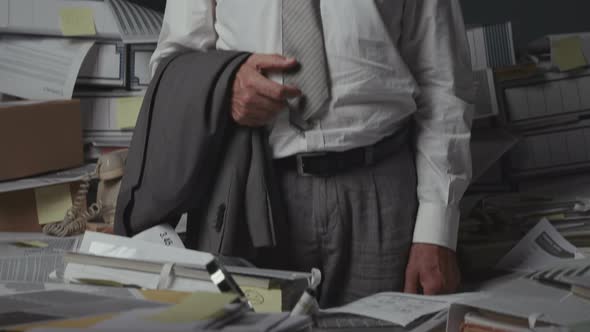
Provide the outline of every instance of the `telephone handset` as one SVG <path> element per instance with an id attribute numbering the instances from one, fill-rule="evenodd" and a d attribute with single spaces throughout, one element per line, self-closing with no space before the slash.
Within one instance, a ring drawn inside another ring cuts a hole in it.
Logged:
<path id="1" fill-rule="evenodd" d="M 57 236 L 70 236 L 80 234 L 86 230 L 86 226 L 89 221 L 95 221 L 110 225 L 114 225 L 114 219 L 116 203 L 122 180 L 128 149 L 121 149 L 103 155 L 99 158 L 95 171 L 91 174 L 87 175 L 81 182 L 78 190 L 75 196 L 72 207 L 68 210 L 62 222 L 46 225 L 42 228 L 44 233 Z M 90 182 L 95 179 L 99 179 L 96 198 L 96 202 L 87 207 L 87 196 L 90 186 Z"/>

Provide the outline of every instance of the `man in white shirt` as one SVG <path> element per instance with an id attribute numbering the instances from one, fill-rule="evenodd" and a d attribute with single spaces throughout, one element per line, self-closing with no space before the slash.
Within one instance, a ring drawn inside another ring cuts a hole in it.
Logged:
<path id="1" fill-rule="evenodd" d="M 271 147 L 276 160 L 287 207 L 291 251 L 285 254 L 292 268 L 306 270 L 314 266 L 322 269 L 325 277 L 321 292 L 321 306 L 338 305 L 378 291 L 401 291 L 430 294 L 453 292 L 458 286 L 460 277 L 455 254 L 459 216 L 458 204 L 470 180 L 471 164 L 469 149 L 471 117 L 472 79 L 463 21 L 458 0 L 315 0 L 322 30 L 329 101 L 306 117 L 304 129 L 296 125 L 291 115 L 298 111 L 291 101 L 313 94 L 288 80 L 290 73 L 307 64 L 288 56 L 285 23 L 293 21 L 284 10 L 286 1 L 311 1 L 300 0 L 168 0 L 160 41 L 152 60 L 152 71 L 162 58 L 179 51 L 217 49 L 248 51 L 254 53 L 237 73 L 233 89 L 231 116 L 240 125 L 268 128 Z"/>

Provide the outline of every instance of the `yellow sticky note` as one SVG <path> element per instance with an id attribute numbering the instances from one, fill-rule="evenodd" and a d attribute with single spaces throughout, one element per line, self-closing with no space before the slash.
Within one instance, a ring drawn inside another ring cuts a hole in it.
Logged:
<path id="1" fill-rule="evenodd" d="M 69 7 L 60 9 L 60 25 L 63 36 L 92 36 L 96 35 L 95 23 L 93 10 L 90 8 Z"/>
<path id="2" fill-rule="evenodd" d="M 42 225 L 57 222 L 63 220 L 67 211 L 72 205 L 72 199 L 70 191 L 70 184 L 62 184 L 64 185 L 59 185 L 39 188 L 35 189 L 35 195 L 37 212 L 39 223 Z"/>
<path id="3" fill-rule="evenodd" d="M 241 286 L 248 299 L 253 306 L 256 312 L 269 313 L 273 313 L 282 312 L 282 294 L 280 289 L 265 289 L 253 287 L 249 287 Z"/>
<path id="4" fill-rule="evenodd" d="M 217 293 L 198 292 L 192 294 L 179 304 L 173 306 L 147 318 L 147 319 L 163 323 L 189 323 L 213 318 L 223 313 L 224 307 L 237 299 L 237 294 Z"/>
<path id="5" fill-rule="evenodd" d="M 554 40 L 552 44 L 552 53 L 553 61 L 561 71 L 566 71 L 586 66 L 588 64 L 583 52 L 581 37 L 573 36 Z"/>
<path id="6" fill-rule="evenodd" d="M 134 128 L 136 124 L 143 100 L 143 97 L 129 97 L 125 98 L 119 98 L 116 100 L 117 116 L 117 125 L 119 129 Z"/>

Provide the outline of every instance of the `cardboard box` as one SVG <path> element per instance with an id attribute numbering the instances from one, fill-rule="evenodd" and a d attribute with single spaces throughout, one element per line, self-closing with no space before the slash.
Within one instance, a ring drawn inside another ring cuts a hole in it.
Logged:
<path id="1" fill-rule="evenodd" d="M 83 165 L 83 150 L 81 121 L 80 102 L 76 100 L 71 101 L 39 102 L 22 102 L 0 103 L 0 154 L 2 162 L 0 162 L 0 181 L 15 179 Z"/>
<path id="2" fill-rule="evenodd" d="M 0 232 L 41 232 L 43 224 L 61 221 L 64 217 L 67 210 L 71 205 L 78 189 L 79 183 L 74 183 L 58 184 L 52 186 L 0 193 Z M 47 193 L 59 193 L 56 195 L 47 195 Z"/>

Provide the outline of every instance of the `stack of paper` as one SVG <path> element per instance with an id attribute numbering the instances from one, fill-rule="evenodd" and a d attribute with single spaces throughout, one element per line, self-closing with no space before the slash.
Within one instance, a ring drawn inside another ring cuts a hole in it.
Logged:
<path id="1" fill-rule="evenodd" d="M 124 0 L 91 1 L 87 0 L 6 0 L 0 2 L 0 56 L 2 63 L 0 70 L 0 93 L 25 99 L 48 100 L 79 98 L 83 100 L 81 112 L 85 121 L 85 142 L 88 147 L 87 159 L 94 159 L 106 150 L 114 148 L 128 147 L 142 101 L 143 91 L 150 82 L 149 61 L 156 45 L 162 24 L 163 14 Z M 113 91 L 105 92 L 105 88 Z"/>
<path id="2" fill-rule="evenodd" d="M 569 328 L 573 331 L 585 331 L 589 323 L 590 302 L 573 292 L 571 286 L 576 278 L 588 278 L 590 274 L 590 260 L 584 259 L 578 249 L 564 239 L 545 219 L 534 228 L 498 263 L 497 268 L 514 271 L 513 274 L 496 279 L 486 283 L 480 288 L 482 296 L 478 298 L 460 299 L 450 306 L 447 329 L 451 332 L 460 331 L 542 331 L 546 327 L 550 332 L 554 328 Z"/>
<path id="3" fill-rule="evenodd" d="M 11 326 L 82 317 L 111 313 L 115 313 L 136 308 L 153 308 L 165 306 L 165 304 L 130 298 L 111 297 L 67 290 L 48 290 L 44 291 L 29 292 L 10 295 L 0 296 L 0 301 L 3 305 L 0 308 L 0 328 L 4 329 Z"/>
<path id="4" fill-rule="evenodd" d="M 572 258 L 577 255 L 588 255 L 590 245 L 590 215 L 585 190 L 588 186 L 583 185 L 580 179 L 576 177 L 577 181 L 571 182 L 559 190 L 559 185 L 535 188 L 531 187 L 521 193 L 488 195 L 480 197 L 479 202 L 473 202 L 471 211 L 465 211 L 463 220 L 460 227 L 460 239 L 459 252 L 464 266 L 471 269 L 493 268 L 508 251 L 524 238 L 526 240 L 533 239 L 526 248 L 528 253 L 536 242 L 541 253 L 545 251 L 547 255 L 540 257 L 541 262 L 554 257 Z"/>
<path id="5" fill-rule="evenodd" d="M 166 307 L 137 309 L 131 307 L 119 314 L 102 316 L 84 320 L 72 320 L 56 323 L 29 325 L 23 327 L 30 331 L 58 331 L 62 328 L 66 328 L 70 331 L 190 331 L 256 331 L 279 332 L 302 332 L 311 331 L 311 318 L 304 316 L 290 317 L 288 313 L 270 314 L 262 314 L 251 312 L 245 304 L 236 302 L 236 296 L 228 294 L 200 293 L 194 293 L 178 304 Z M 30 327 L 37 327 L 31 330 Z"/>
<path id="6" fill-rule="evenodd" d="M 56 271 L 63 270 L 64 266 L 63 256 L 65 251 L 76 250 L 78 243 L 78 238 L 52 238 L 44 235 L 32 233 L 3 233 L 0 237 L 0 282 L 27 282 L 36 283 L 49 281 Z M 58 274 L 53 277 L 59 279 Z"/>
<path id="7" fill-rule="evenodd" d="M 392 292 L 375 294 L 361 299 L 340 307 L 322 310 L 321 315 L 322 320 L 335 315 L 341 320 L 342 327 L 355 327 L 353 326 L 347 326 L 346 319 L 357 317 L 367 317 L 377 320 L 370 323 L 373 326 L 377 326 L 384 325 L 379 322 L 387 322 L 406 328 L 413 328 L 429 326 L 433 328 L 445 323 L 446 312 L 452 303 L 463 300 L 482 297 L 480 293 L 467 293 L 442 296 L 428 296 L 407 294 Z"/>
<path id="8" fill-rule="evenodd" d="M 510 328 L 520 327 L 528 331 L 542 331 L 543 327 L 564 327 L 572 328 L 572 331 L 584 331 L 588 329 L 575 329 L 576 326 L 588 326 L 590 319 L 588 315 L 590 311 L 590 302 L 580 297 L 571 294 L 569 288 L 562 288 L 533 280 L 520 278 L 498 284 L 484 290 L 483 297 L 465 300 L 460 300 L 451 305 L 448 318 L 447 332 L 453 332 L 463 331 L 462 326 L 469 325 L 509 324 Z M 506 331 L 520 331 L 509 329 L 499 330 Z"/>
<path id="9" fill-rule="evenodd" d="M 65 258 L 67 265 L 63 277 L 71 282 L 101 283 L 108 282 L 151 289 L 164 288 L 172 290 L 193 292 L 198 291 L 219 292 L 212 283 L 209 275 L 204 268 L 213 256 L 207 253 L 161 245 L 133 239 L 98 233 L 86 232 L 77 253 L 68 253 Z M 265 312 L 278 312 L 291 309 L 309 283 L 309 273 L 303 273 L 228 266 L 228 270 L 257 310 Z M 163 282 L 161 274 L 167 263 L 175 263 L 173 270 Z"/>
<path id="10" fill-rule="evenodd" d="M 496 86 L 502 111 L 502 119 L 512 128 L 524 137 L 510 155 L 508 171 L 511 177 L 523 182 L 527 178 L 549 175 L 560 175 L 564 173 L 582 172 L 590 168 L 590 158 L 586 153 L 588 146 L 585 138 L 588 134 L 588 121 L 590 104 L 588 98 L 590 91 L 590 72 L 588 68 L 590 56 L 590 38 L 588 33 L 561 35 L 549 35 L 533 43 L 529 48 L 528 58 L 533 59 L 530 64 L 534 68 L 530 74 L 499 81 Z"/>

